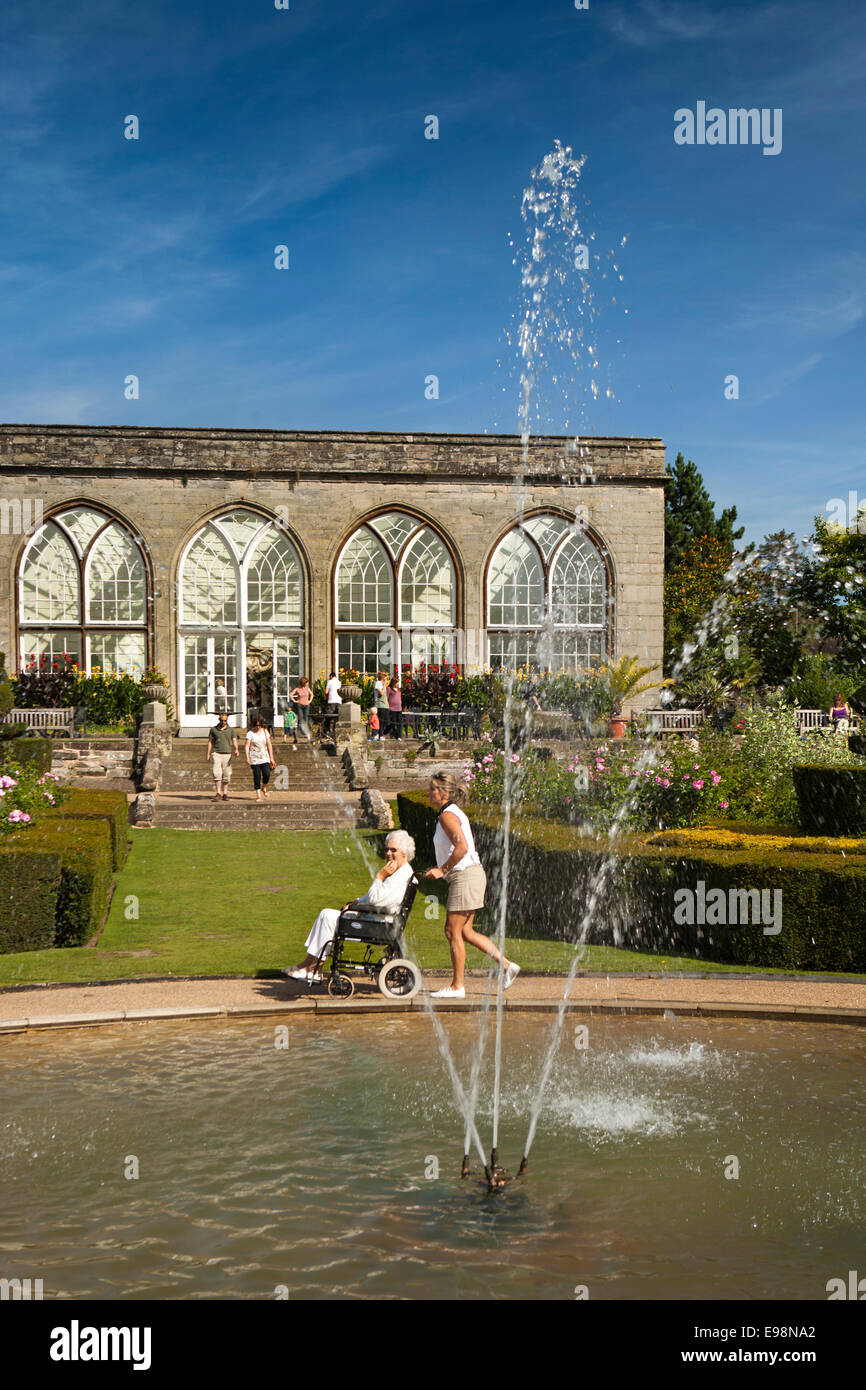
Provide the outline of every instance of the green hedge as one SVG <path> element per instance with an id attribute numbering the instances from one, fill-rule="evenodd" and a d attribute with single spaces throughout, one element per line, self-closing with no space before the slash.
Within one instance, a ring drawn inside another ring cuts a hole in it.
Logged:
<path id="1" fill-rule="evenodd" d="M 613 944 L 639 950 L 776 969 L 866 971 L 866 855 L 793 851 L 764 848 L 758 835 L 754 849 L 688 848 L 651 844 L 639 836 L 619 837 L 613 855 L 597 840 L 582 837 L 576 829 L 548 821 L 520 818 L 512 822 L 509 849 L 508 916 L 526 935 L 575 941 L 592 894 L 597 898 L 586 940 L 593 944 Z M 726 926 L 676 920 L 684 913 L 685 889 L 696 909 L 700 883 L 706 895 L 717 889 L 724 893 L 726 910 L 732 903 L 730 890 L 756 890 L 770 894 L 761 904 L 774 911 L 776 890 L 781 891 L 781 932 L 765 936 L 762 923 Z M 504 842 L 500 815 L 471 810 L 473 833 L 488 876 L 488 912 L 495 906 L 502 868 Z M 399 823 L 417 840 L 419 863 L 429 862 L 436 815 L 422 792 L 398 795 Z"/>
<path id="2" fill-rule="evenodd" d="M 61 885 L 61 857 L 59 853 L 20 847 L 16 845 L 0 845 L 0 954 L 50 948 L 54 942 L 56 911 Z"/>
<path id="3" fill-rule="evenodd" d="M 44 813 L 43 819 L 65 818 L 106 821 L 109 825 L 112 850 L 112 866 L 115 871 L 119 870 L 125 861 L 129 839 L 128 804 L 124 792 L 113 790 L 74 788 L 59 806 Z"/>
<path id="4" fill-rule="evenodd" d="M 106 910 L 112 877 L 112 846 L 109 822 L 103 819 L 87 820 L 62 817 L 45 817 L 25 831 L 27 848 L 58 853 L 61 860 L 61 881 L 56 910 L 54 942 L 56 946 L 84 945 L 100 925 Z"/>
<path id="5" fill-rule="evenodd" d="M 823 766 L 793 766 L 792 771 L 798 803 L 801 827 L 808 833 L 842 836 L 862 834 L 866 830 L 866 767 Z"/>
<path id="6" fill-rule="evenodd" d="M 20 737 L 0 739 L 0 775 L 4 772 L 11 762 L 23 766 L 32 764 L 40 775 L 51 770 L 53 744 L 51 739 Z"/>

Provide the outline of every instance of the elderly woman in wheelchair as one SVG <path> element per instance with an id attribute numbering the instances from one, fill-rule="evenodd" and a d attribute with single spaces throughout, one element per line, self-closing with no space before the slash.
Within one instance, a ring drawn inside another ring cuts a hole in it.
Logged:
<path id="1" fill-rule="evenodd" d="M 282 973 L 307 984 L 322 983 L 321 965 L 326 955 L 331 954 L 329 993 L 334 997 L 348 998 L 355 989 L 347 970 L 364 972 L 376 980 L 380 990 L 387 997 L 407 999 L 413 997 L 421 983 L 420 973 L 414 964 L 402 958 L 402 935 L 417 888 L 411 864 L 415 851 L 414 841 L 405 830 L 394 830 L 386 838 L 386 863 L 374 878 L 366 894 L 345 905 L 342 909 L 325 908 L 320 911 L 305 942 L 307 953 L 303 963 Z M 354 944 L 365 947 L 364 959 L 360 961 L 347 957 L 345 947 Z"/>

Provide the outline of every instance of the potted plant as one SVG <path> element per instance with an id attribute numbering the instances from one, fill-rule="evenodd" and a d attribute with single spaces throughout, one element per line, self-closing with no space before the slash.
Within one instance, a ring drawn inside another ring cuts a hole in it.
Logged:
<path id="1" fill-rule="evenodd" d="M 144 671 L 142 679 L 142 689 L 151 701 L 158 701 L 162 703 L 167 703 L 169 692 L 168 678 L 155 666 L 151 666 Z"/>
<path id="2" fill-rule="evenodd" d="M 612 702 L 612 710 L 608 723 L 610 737 L 619 739 L 625 736 L 628 719 L 622 712 L 625 701 L 653 689 L 663 688 L 671 683 L 667 678 L 660 682 L 646 679 L 652 672 L 653 668 L 639 666 L 637 658 L 623 655 L 616 663 L 608 663 L 605 669 L 605 676 Z"/>

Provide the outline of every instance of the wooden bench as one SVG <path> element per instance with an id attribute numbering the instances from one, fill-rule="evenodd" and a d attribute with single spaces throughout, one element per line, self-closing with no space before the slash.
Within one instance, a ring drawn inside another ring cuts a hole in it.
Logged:
<path id="1" fill-rule="evenodd" d="M 23 724 L 29 729 L 37 730 L 51 736 L 63 733 L 70 737 L 74 737 L 77 712 L 76 707 L 61 707 L 40 709 L 12 708 L 5 717 L 3 723 Z"/>
<path id="2" fill-rule="evenodd" d="M 687 735 L 695 733 L 698 727 L 704 720 L 705 716 L 703 710 L 673 709 L 648 709 L 641 712 L 635 716 L 637 725 L 641 733 L 662 735 L 669 734 Z"/>
<path id="3" fill-rule="evenodd" d="M 797 720 L 798 733 L 801 734 L 829 727 L 832 723 L 829 714 L 826 710 L 796 708 L 795 713 Z M 859 732 L 861 721 L 860 716 L 852 712 L 848 722 L 848 732 Z"/>

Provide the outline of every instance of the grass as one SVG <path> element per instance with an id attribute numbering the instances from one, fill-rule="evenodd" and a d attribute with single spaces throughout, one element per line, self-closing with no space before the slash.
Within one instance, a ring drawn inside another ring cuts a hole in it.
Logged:
<path id="1" fill-rule="evenodd" d="M 0 955 L 0 986 L 172 975 L 254 975 L 274 972 L 303 958 L 303 942 L 321 906 L 338 906 L 366 889 L 370 879 L 361 847 L 378 866 L 381 837 L 374 832 L 351 833 L 271 831 L 259 833 L 155 829 L 135 832 L 130 855 L 118 879 L 107 923 L 96 946 Z M 445 886 L 440 882 L 422 881 L 407 931 L 407 946 L 424 969 L 447 969 L 451 961 L 443 932 Z M 585 947 L 580 969 L 607 973 L 677 971 L 763 973 L 755 969 L 598 946 Z M 507 934 L 506 953 L 528 971 L 566 972 L 574 959 L 570 944 Z M 476 918 L 479 931 L 495 934 L 495 915 L 490 908 Z M 481 968 L 486 959 L 469 948 L 468 967 Z"/>

